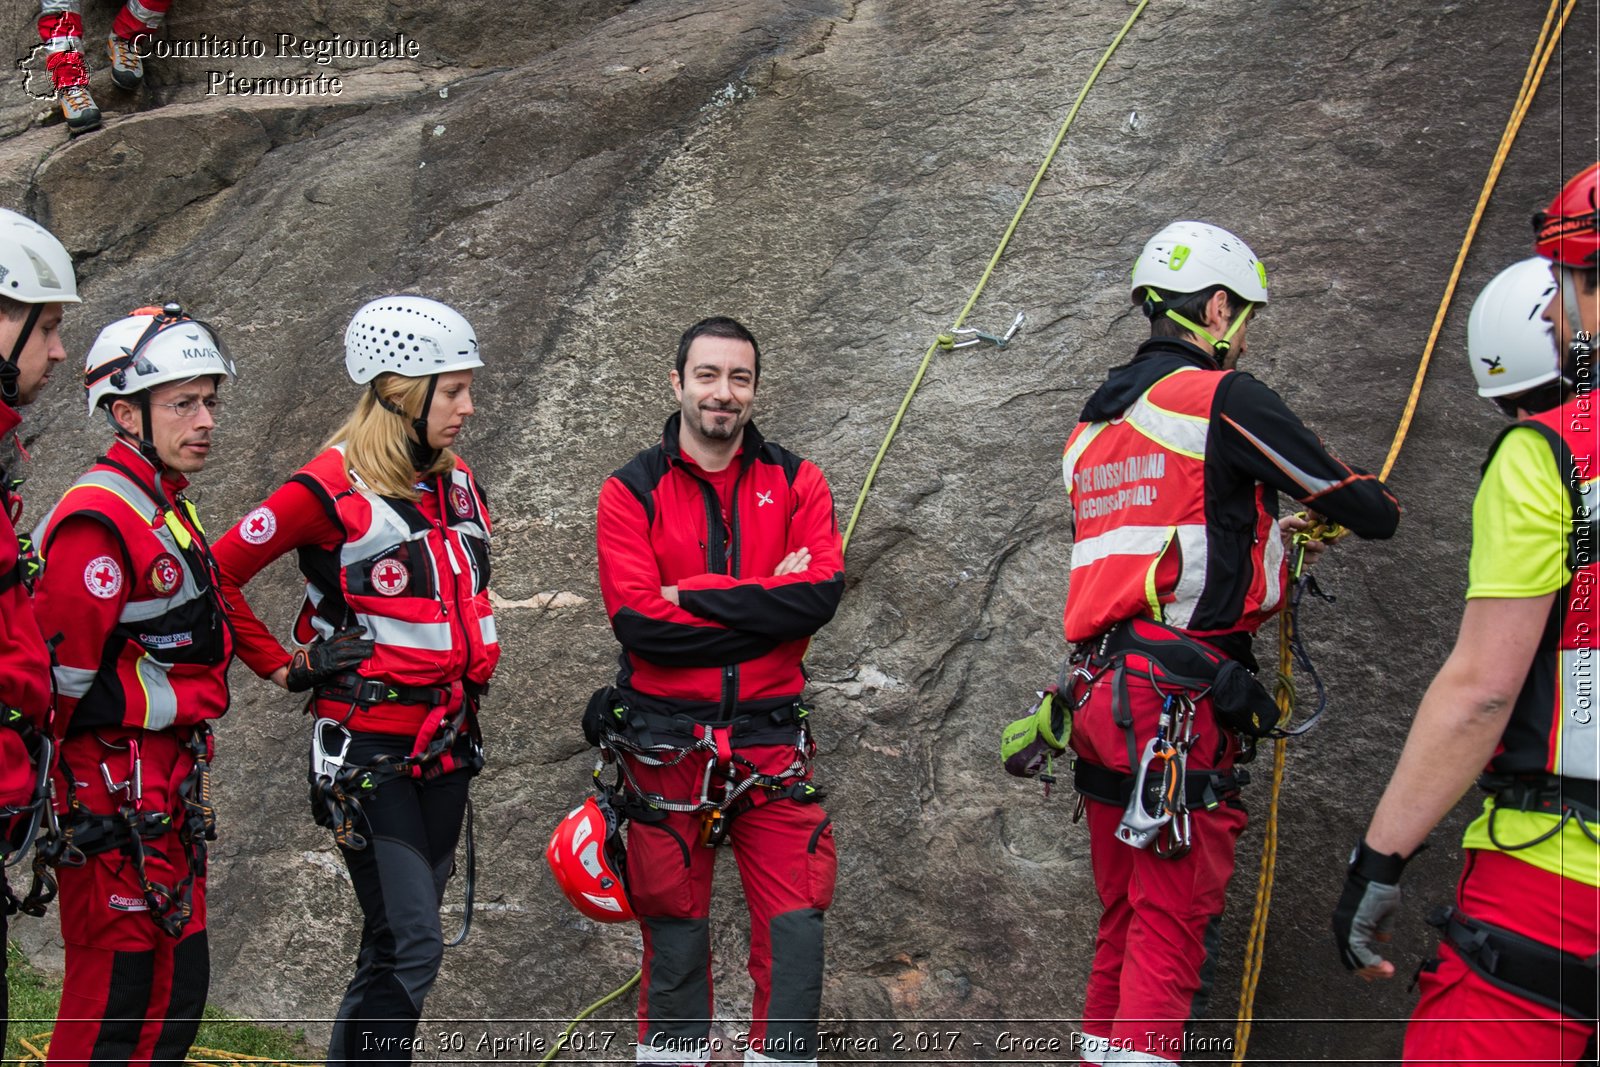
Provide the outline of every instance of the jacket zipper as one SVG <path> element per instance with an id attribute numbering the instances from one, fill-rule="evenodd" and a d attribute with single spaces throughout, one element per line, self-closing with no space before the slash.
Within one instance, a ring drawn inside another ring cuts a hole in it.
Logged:
<path id="1" fill-rule="evenodd" d="M 451 543 L 449 529 L 444 517 L 446 501 L 443 474 L 436 477 L 435 491 L 439 517 L 437 525 L 452 573 L 452 595 L 456 608 L 456 616 L 463 638 L 464 661 L 460 679 L 464 684 L 470 673 L 472 644 L 460 598 L 461 570 Z M 441 595 L 441 608 L 448 619 L 450 608 Z"/>

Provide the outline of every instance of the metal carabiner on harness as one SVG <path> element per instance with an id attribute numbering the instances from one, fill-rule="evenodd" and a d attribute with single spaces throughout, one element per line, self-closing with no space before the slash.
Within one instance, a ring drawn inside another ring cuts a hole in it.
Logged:
<path id="1" fill-rule="evenodd" d="M 119 782 L 115 781 L 106 761 L 102 760 L 98 766 L 107 794 L 113 796 L 120 791 L 135 810 L 142 799 L 142 760 L 137 741 L 130 737 L 126 746 L 121 750 L 129 751 L 130 759 L 127 779 Z"/>
<path id="2" fill-rule="evenodd" d="M 356 805 L 347 794 L 350 775 L 346 759 L 352 740 L 351 732 L 338 720 L 322 717 L 315 721 L 312 733 L 310 759 L 310 782 L 318 800 L 325 807 L 337 843 L 354 851 L 360 851 L 368 845 L 365 837 L 355 831 L 351 807 Z"/>

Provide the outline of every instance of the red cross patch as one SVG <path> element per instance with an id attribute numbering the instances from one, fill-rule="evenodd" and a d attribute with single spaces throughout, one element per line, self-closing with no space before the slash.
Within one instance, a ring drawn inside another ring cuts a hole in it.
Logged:
<path id="1" fill-rule="evenodd" d="M 113 599 L 122 588 L 123 577 L 118 563 L 109 556 L 100 556 L 90 561 L 84 572 L 84 581 L 91 594 L 102 599 Z"/>
<path id="2" fill-rule="evenodd" d="M 471 497 L 467 489 L 459 484 L 452 487 L 449 494 L 452 509 L 458 517 L 467 518 L 473 513 Z"/>
<path id="3" fill-rule="evenodd" d="M 383 596 L 397 596 L 406 590 L 409 580 L 409 571 L 403 563 L 396 559 L 386 559 L 377 563 L 373 568 L 371 578 L 374 589 Z"/>
<path id="4" fill-rule="evenodd" d="M 182 580 L 182 573 L 175 557 L 168 553 L 163 553 L 153 563 L 150 574 L 150 585 L 159 596 L 169 596 L 178 588 Z"/>
<path id="5" fill-rule="evenodd" d="M 261 506 L 250 512 L 240 523 L 240 535 L 246 542 L 257 545 L 264 544 L 274 536 L 277 526 L 276 517 L 271 509 Z"/>

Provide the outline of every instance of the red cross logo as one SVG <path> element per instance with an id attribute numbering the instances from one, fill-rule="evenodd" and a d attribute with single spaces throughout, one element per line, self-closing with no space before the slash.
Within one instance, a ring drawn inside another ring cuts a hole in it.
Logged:
<path id="1" fill-rule="evenodd" d="M 150 577 L 151 588 L 160 596 L 167 596 L 176 590 L 181 583 L 181 575 L 176 559 L 170 554 L 164 553 L 157 558 L 152 566 Z"/>
<path id="2" fill-rule="evenodd" d="M 409 571 L 403 563 L 396 559 L 385 559 L 374 565 L 372 572 L 372 583 L 375 590 L 383 596 L 396 596 L 405 591 L 409 581 Z"/>
<path id="3" fill-rule="evenodd" d="M 251 544 L 260 545 L 271 539 L 276 531 L 276 517 L 270 508 L 262 506 L 249 513 L 240 523 L 239 531 L 242 539 Z"/>
<path id="4" fill-rule="evenodd" d="M 84 573 L 84 581 L 91 594 L 102 599 L 113 599 L 121 589 L 123 580 L 121 571 L 116 561 L 108 556 L 101 556 L 89 561 Z"/>
<path id="5" fill-rule="evenodd" d="M 464 486 L 456 485 L 451 490 L 449 495 L 452 508 L 458 517 L 469 517 L 472 513 L 472 506 L 470 496 Z"/>

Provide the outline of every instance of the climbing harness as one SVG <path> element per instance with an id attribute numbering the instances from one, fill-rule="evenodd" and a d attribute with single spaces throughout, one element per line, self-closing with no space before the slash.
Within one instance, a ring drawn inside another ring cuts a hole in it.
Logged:
<path id="1" fill-rule="evenodd" d="M 94 814 L 78 799 L 74 773 L 63 758 L 59 763 L 67 791 L 67 812 L 58 822 L 53 813 L 47 817 L 47 832 L 38 840 L 34 869 L 36 890 L 46 884 L 48 895 L 37 901 L 34 891 L 18 905 L 25 913 L 38 915 L 56 892 L 45 866 L 82 866 L 90 856 L 118 850 L 132 866 L 151 920 L 167 935 L 179 939 L 191 916 L 194 884 L 205 875 L 208 859 L 206 843 L 216 839 L 215 812 L 211 802 L 210 775 L 211 731 L 205 721 L 189 729 L 181 741 L 192 757 L 191 768 L 177 788 L 177 811 L 155 811 L 144 808 L 143 756 L 138 739 L 131 737 L 119 745 L 94 735 L 109 755 L 97 767 L 109 797 L 119 801 L 115 814 Z M 146 870 L 146 842 L 177 832 L 189 869 L 174 887 L 153 880 Z M 125 753 L 128 761 L 120 782 L 110 766 L 110 753 Z"/>
<path id="2" fill-rule="evenodd" d="M 385 784 L 406 778 L 429 779 L 462 767 L 476 774 L 484 764 L 476 707 L 487 687 L 467 684 L 460 695 L 459 708 L 453 716 L 446 711 L 457 695 L 454 688 L 402 686 L 353 674 L 341 674 L 316 689 L 317 699 L 349 700 L 350 709 L 343 718 L 318 717 L 312 729 L 308 775 L 314 818 L 318 824 L 332 830 L 337 845 L 356 853 L 369 847 L 369 838 L 356 828 L 364 820 L 363 803 Z M 433 710 L 420 729 L 410 756 L 381 755 L 366 764 L 354 765 L 347 759 L 353 736 L 346 724 L 361 708 L 392 702 L 425 704 Z M 470 931 L 475 899 L 476 863 L 472 801 L 468 797 L 463 826 L 463 863 L 453 866 L 451 874 L 463 874 L 464 905 L 461 929 L 445 943 L 452 948 L 464 943 Z M 465 739 L 468 747 L 464 759 L 456 756 L 458 742 Z"/>
<path id="3" fill-rule="evenodd" d="M 1551 0 L 1510 116 L 1507 121 L 1434 318 L 1394 439 L 1378 477 L 1383 481 L 1389 477 L 1412 423 L 1429 364 L 1479 223 L 1521 125 L 1559 43 L 1577 0 Z M 1275 747 L 1273 774 L 1255 910 L 1246 951 L 1238 1017 L 1233 1046 L 1233 1067 L 1242 1067 L 1247 1050 L 1255 997 L 1263 958 L 1277 847 L 1277 814 L 1287 747 L 1280 738 Z M 1293 699 L 1292 665 L 1295 661 L 1288 625 L 1280 618 L 1280 703 Z"/>
<path id="4" fill-rule="evenodd" d="M 807 723 L 810 710 L 798 703 L 784 704 L 765 714 L 749 714 L 724 722 L 701 722 L 683 715 L 665 716 L 629 707 L 616 698 L 616 690 L 605 686 L 592 699 L 586 720 L 600 711 L 598 728 L 590 721 L 585 727 L 597 732 L 599 752 L 593 774 L 597 793 L 608 796 L 622 818 L 656 822 L 669 812 L 701 815 L 699 844 L 713 848 L 725 843 L 733 818 L 749 808 L 784 797 L 803 802 L 820 801 L 825 794 L 808 780 L 815 747 Z M 699 753 L 708 753 L 696 797 L 670 798 L 643 788 L 629 764 L 633 762 L 649 767 L 674 767 Z M 738 754 L 738 749 L 760 745 L 794 745 L 794 755 L 789 766 L 776 774 L 760 772 L 752 761 Z M 602 782 L 606 766 L 615 766 L 616 780 L 609 784 Z"/>

